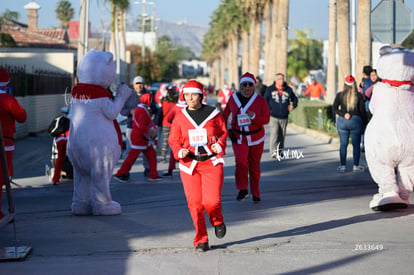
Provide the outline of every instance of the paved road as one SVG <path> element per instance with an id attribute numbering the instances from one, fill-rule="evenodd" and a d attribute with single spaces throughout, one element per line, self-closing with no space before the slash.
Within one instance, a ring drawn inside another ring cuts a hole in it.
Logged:
<path id="1" fill-rule="evenodd" d="M 374 213 L 367 207 L 371 197 L 377 190 L 368 172 L 338 174 L 336 170 L 339 156 L 336 143 L 328 144 L 326 139 L 316 139 L 289 126 L 286 146 L 299 158 L 279 161 L 271 160 L 267 148 L 262 160 L 261 203 L 255 204 L 249 199 L 242 202 L 235 201 L 237 193 L 234 184 L 234 156 L 230 145 L 227 149 L 223 195 L 223 212 L 228 231 L 224 239 L 215 239 L 213 226 L 208 226 L 211 250 L 205 253 L 197 253 L 192 246 L 194 231 L 177 171 L 172 179 L 166 179 L 159 183 L 150 183 L 143 178 L 141 160 L 134 165 L 130 183 L 123 184 L 112 181 L 111 188 L 113 199 L 121 203 L 123 211 L 122 215 L 110 217 L 74 217 L 70 213 L 72 182 L 67 180 L 58 186 L 50 186 L 44 175 L 44 166 L 50 156 L 51 139 L 44 134 L 17 141 L 15 159 L 15 181 L 22 187 L 14 187 L 13 194 L 17 216 L 15 226 L 18 241 L 14 241 L 13 224 L 0 228 L 0 246 L 21 245 L 31 245 L 33 249 L 25 260 L 18 262 L 5 262 L 0 264 L 0 274 L 250 274 L 413 274 L 413 269 L 410 265 L 413 259 L 414 243 L 412 236 L 414 225 L 414 209 L 411 205 L 407 210 L 384 213 Z M 161 173 L 167 170 L 167 163 L 158 166 Z M 1 202 L 6 205 L 4 194 Z"/>

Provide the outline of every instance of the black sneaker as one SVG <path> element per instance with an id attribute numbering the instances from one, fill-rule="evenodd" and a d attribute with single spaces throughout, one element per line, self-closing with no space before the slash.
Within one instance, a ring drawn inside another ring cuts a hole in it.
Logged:
<path id="1" fill-rule="evenodd" d="M 119 182 L 125 183 L 129 181 L 129 172 L 128 174 L 124 174 L 119 176 L 114 176 L 114 179 L 118 181 Z"/>
<path id="2" fill-rule="evenodd" d="M 216 237 L 220 239 L 224 237 L 226 233 L 226 227 L 224 223 L 221 224 L 217 226 L 215 226 L 215 233 Z"/>
<path id="3" fill-rule="evenodd" d="M 163 177 L 172 177 L 173 175 L 172 169 L 169 169 L 167 173 L 162 174 Z"/>
<path id="4" fill-rule="evenodd" d="M 208 242 L 204 242 L 206 243 L 200 243 L 195 247 L 196 251 L 201 252 L 205 252 L 209 250 L 209 247 Z"/>
<path id="5" fill-rule="evenodd" d="M 256 203 L 257 203 L 261 201 L 260 197 L 257 197 L 253 196 L 253 202 Z"/>
<path id="6" fill-rule="evenodd" d="M 145 168 L 144 173 L 144 177 L 149 177 L 150 173 L 150 172 L 149 168 Z"/>
<path id="7" fill-rule="evenodd" d="M 246 190 L 240 190 L 238 195 L 236 199 L 236 200 L 241 201 L 245 199 L 249 196 L 248 193 L 248 191 Z"/>

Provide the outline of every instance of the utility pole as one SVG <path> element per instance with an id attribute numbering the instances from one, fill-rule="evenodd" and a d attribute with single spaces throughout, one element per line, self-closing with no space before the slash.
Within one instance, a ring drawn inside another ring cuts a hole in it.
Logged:
<path id="1" fill-rule="evenodd" d="M 88 30 L 89 24 L 89 0 L 79 0 L 81 1 L 80 12 L 79 33 L 78 42 L 77 63 L 78 65 L 82 58 L 86 53 L 88 49 L 88 39 L 89 33 L 88 35 L 89 28 Z"/>
<path id="2" fill-rule="evenodd" d="M 142 56 L 142 62 L 144 62 L 145 56 L 146 55 L 145 50 L 146 52 L 145 45 L 145 33 L 146 19 L 148 16 L 146 13 L 146 5 L 152 5 L 156 3 L 152 2 L 151 2 L 144 0 L 140 1 L 136 1 L 133 3 L 138 4 L 142 4 L 141 15 L 141 22 L 142 40 L 142 52 L 141 50 Z"/>

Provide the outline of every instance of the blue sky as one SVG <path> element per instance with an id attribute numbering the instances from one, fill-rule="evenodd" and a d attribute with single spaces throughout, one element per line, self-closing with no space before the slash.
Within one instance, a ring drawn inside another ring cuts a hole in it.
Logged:
<path id="1" fill-rule="evenodd" d="M 146 2 L 156 2 L 155 9 L 152 5 L 147 5 L 147 10 L 149 13 L 153 12 L 157 17 L 167 21 L 185 21 L 189 23 L 208 26 L 212 14 L 219 4 L 221 0 L 146 0 Z M 329 0 L 290 0 L 289 31 L 289 38 L 294 38 L 293 31 L 297 29 L 312 29 L 313 33 L 312 37 L 320 39 L 328 39 Z M 56 27 L 60 24 L 56 18 L 54 10 L 59 0 L 35 0 L 42 7 L 39 11 L 39 27 L 44 28 Z M 110 20 L 109 11 L 109 5 L 104 5 L 104 3 L 109 1 L 99 0 L 90 0 L 90 19 L 93 29 L 101 26 L 102 22 Z M 27 12 L 23 7 L 31 0 L 1 0 L 3 4 L 0 8 L 0 13 L 2 13 L 7 9 L 20 12 L 20 22 L 27 23 Z M 133 18 L 141 14 L 141 4 L 134 4 L 141 1 L 131 0 L 131 6 L 129 16 Z M 72 0 L 71 3 L 75 10 L 75 15 L 74 20 L 79 20 L 79 8 L 81 0 Z M 414 13 L 414 0 L 406 0 L 405 3 Z M 373 9 L 381 0 L 372 0 Z"/>

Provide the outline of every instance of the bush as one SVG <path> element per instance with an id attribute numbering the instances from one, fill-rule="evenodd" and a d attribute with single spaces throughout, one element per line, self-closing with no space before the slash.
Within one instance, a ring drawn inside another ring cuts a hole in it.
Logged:
<path id="1" fill-rule="evenodd" d="M 298 107 L 291 112 L 289 116 L 289 122 L 293 123 L 296 125 L 306 128 L 322 131 L 332 136 L 337 136 L 335 121 L 335 115 L 332 111 L 332 105 L 328 104 L 323 101 L 312 101 L 308 99 L 300 98 L 299 100 Z"/>

